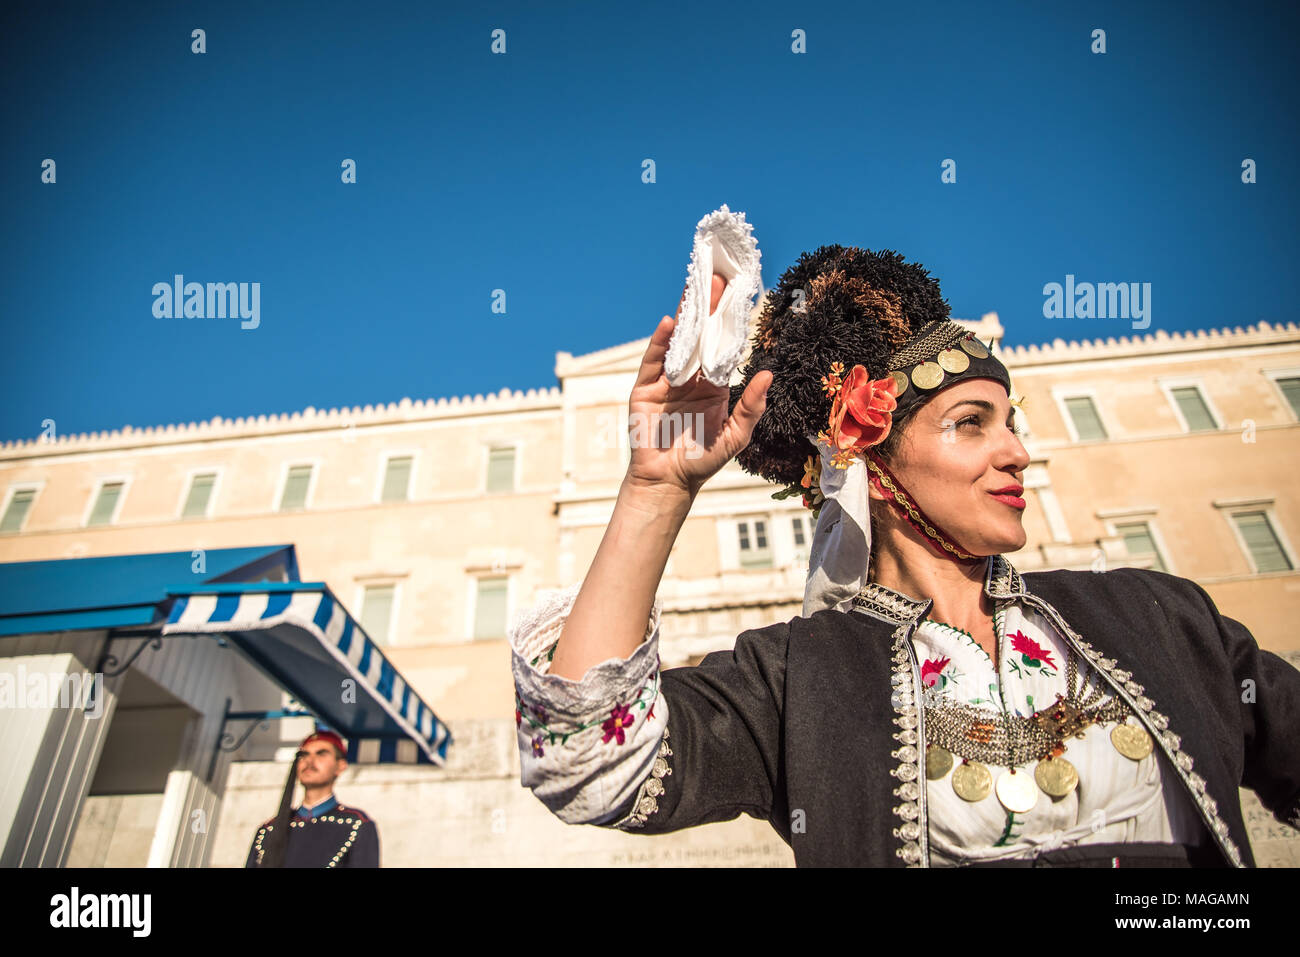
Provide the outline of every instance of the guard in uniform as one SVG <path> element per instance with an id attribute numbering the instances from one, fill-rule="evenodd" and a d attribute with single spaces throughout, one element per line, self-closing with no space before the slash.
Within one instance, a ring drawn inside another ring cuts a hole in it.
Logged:
<path id="1" fill-rule="evenodd" d="M 319 731 L 304 739 L 286 784 L 279 814 L 263 824 L 256 834 L 245 867 L 329 868 L 338 867 L 379 867 L 379 843 L 376 825 L 362 810 L 340 804 L 333 793 L 333 783 L 347 767 L 345 743 L 332 731 Z M 303 786 L 305 792 L 302 806 L 290 809 L 295 781 Z"/>

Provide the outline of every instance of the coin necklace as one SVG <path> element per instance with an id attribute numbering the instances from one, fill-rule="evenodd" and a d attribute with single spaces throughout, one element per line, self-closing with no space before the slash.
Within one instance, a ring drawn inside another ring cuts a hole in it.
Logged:
<path id="1" fill-rule="evenodd" d="M 1117 751 L 1126 757 L 1139 762 L 1153 751 L 1153 742 L 1151 736 L 1141 727 L 1120 722 L 1112 731 L 1110 736 L 1113 745 Z"/>
<path id="2" fill-rule="evenodd" d="M 1082 711 L 1098 701 L 1102 693 L 1099 682 L 1094 687 L 1092 693 L 1081 701 L 1077 699 L 1081 691 L 1076 660 L 1072 649 L 1067 648 L 1067 696 L 1063 700 L 1058 693 L 1056 703 L 1046 714 L 1036 711 L 1034 717 L 1055 739 L 1048 754 L 1037 763 L 1034 773 L 1035 781 L 1040 789 L 1053 798 L 1063 798 L 1077 787 L 1079 779 L 1076 767 L 1062 755 L 1066 749 L 1064 738 L 1073 734 L 1083 738 L 1083 728 L 1097 719 L 1085 716 Z"/>
<path id="3" fill-rule="evenodd" d="M 1067 648 L 1067 695 L 1056 694 L 1056 703 L 1026 719 L 1001 712 L 1001 728 L 996 720 L 1000 715 L 957 703 L 925 708 L 927 723 L 926 779 L 939 780 L 952 769 L 952 789 L 967 802 L 979 802 L 993 790 L 1009 812 L 1025 813 L 1035 806 L 1039 789 L 1053 798 L 1065 797 L 1079 785 L 1078 771 L 1071 762 L 1062 757 L 1069 737 L 1083 737 L 1084 730 L 1093 723 L 1119 722 L 1109 735 L 1116 750 L 1132 760 L 1140 760 L 1152 751 L 1152 740 L 1143 728 L 1123 723 L 1133 713 L 1120 698 L 1097 706 L 1104 689 L 1099 681 L 1082 701 L 1077 662 L 1072 650 Z M 1003 755 L 1004 736 L 1007 767 L 999 776 L 996 787 L 986 763 Z M 1017 766 L 1038 759 L 1032 776 Z M 956 754 L 963 758 L 954 769 Z"/>
<path id="4" fill-rule="evenodd" d="M 996 786 L 996 793 L 999 801 L 1007 811 L 1015 813 L 1027 813 L 1036 805 L 1038 798 L 1038 788 L 1033 777 L 1026 771 L 1019 771 L 1015 765 L 1011 745 L 1011 736 L 1008 732 L 1008 767 L 999 775 Z M 1004 724 L 1007 724 L 1007 713 L 1003 712 Z"/>
<path id="5" fill-rule="evenodd" d="M 978 761 L 963 756 L 961 764 L 953 771 L 951 784 L 956 794 L 963 799 L 972 803 L 983 800 L 989 793 L 992 787 L 992 777 L 987 767 Z M 938 780 L 945 776 L 954 764 L 954 752 L 936 742 L 928 742 L 926 750 L 926 772 L 928 780 Z M 964 736 L 970 740 L 986 744 L 992 737 L 995 725 L 989 720 L 975 720 L 966 728 Z M 941 711 L 925 707 L 927 720 L 940 717 Z"/>

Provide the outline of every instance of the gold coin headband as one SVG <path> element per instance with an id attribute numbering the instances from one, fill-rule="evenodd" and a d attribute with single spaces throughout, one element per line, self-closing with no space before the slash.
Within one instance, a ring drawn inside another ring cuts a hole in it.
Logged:
<path id="1" fill-rule="evenodd" d="M 924 402 L 938 390 L 963 379 L 990 378 L 1000 382 L 1011 393 L 1009 371 L 973 333 L 956 323 L 945 321 L 929 324 L 891 357 L 889 374 L 897 386 L 895 418 Z"/>

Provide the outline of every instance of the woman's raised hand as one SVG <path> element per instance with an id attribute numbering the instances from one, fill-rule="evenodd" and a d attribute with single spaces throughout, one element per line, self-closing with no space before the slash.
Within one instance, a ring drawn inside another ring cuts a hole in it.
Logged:
<path id="1" fill-rule="evenodd" d="M 631 459 L 606 531 L 565 623 L 550 665 L 550 673 L 574 681 L 581 680 L 590 668 L 611 658 L 628 658 L 645 639 L 646 624 L 672 548 L 700 487 L 748 444 L 766 404 L 766 391 L 773 377 L 768 371 L 757 373 L 728 417 L 729 388 L 716 386 L 699 376 L 679 387 L 671 387 L 664 373 L 664 360 L 676 321 L 665 316 L 652 336 L 631 393 L 629 431 Z M 726 284 L 720 276 L 713 276 L 710 311 L 715 310 Z"/>
<path id="2" fill-rule="evenodd" d="M 631 454 L 626 481 L 636 489 L 673 492 L 685 491 L 692 499 L 705 482 L 748 445 L 754 428 L 764 410 L 772 374 L 766 370 L 755 374 L 729 417 L 728 412 L 729 388 L 713 385 L 699 373 L 681 386 L 671 387 L 664 372 L 664 360 L 677 319 L 664 316 L 651 338 L 630 397 L 628 426 Z M 715 309 L 727 283 L 715 274 L 712 279 L 710 313 Z"/>

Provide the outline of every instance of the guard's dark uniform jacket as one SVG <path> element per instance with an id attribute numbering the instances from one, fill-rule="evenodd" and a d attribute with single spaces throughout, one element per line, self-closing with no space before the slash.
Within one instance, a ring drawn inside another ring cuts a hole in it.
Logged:
<path id="1" fill-rule="evenodd" d="M 748 815 L 767 820 L 792 848 L 798 866 L 929 866 L 924 764 L 924 712 L 914 696 L 922 680 L 909 636 L 932 606 L 870 582 L 849 612 L 829 610 L 739 634 L 733 651 L 711 653 L 697 666 L 663 671 L 661 689 L 669 704 L 668 726 L 654 769 L 632 801 L 602 824 L 637 833 L 656 833 Z M 993 600 L 1019 597 L 1055 623 L 1070 645 L 1104 677 L 1111 693 L 1126 701 L 1177 773 L 1165 775 L 1166 786 L 1185 788 L 1203 821 L 1207 846 L 1217 849 L 1225 865 L 1254 866 L 1237 787 L 1250 787 L 1278 820 L 1300 829 L 1300 672 L 1278 656 L 1260 649 L 1244 625 L 1220 615 L 1206 592 L 1193 582 L 1160 572 L 1124 568 L 1106 572 L 1053 571 L 1020 575 L 1003 557 L 992 557 L 984 589 Z M 798 809 L 800 826 L 792 827 L 792 811 Z"/>
<path id="2" fill-rule="evenodd" d="M 285 868 L 332 868 L 336 867 L 375 868 L 379 866 L 379 843 L 376 825 L 363 811 L 341 804 L 337 805 L 310 819 L 298 816 L 296 807 L 291 815 L 290 834 L 284 864 Z M 264 852 L 263 843 L 276 824 L 273 817 L 260 827 L 255 837 L 245 867 L 258 867 Z"/>

